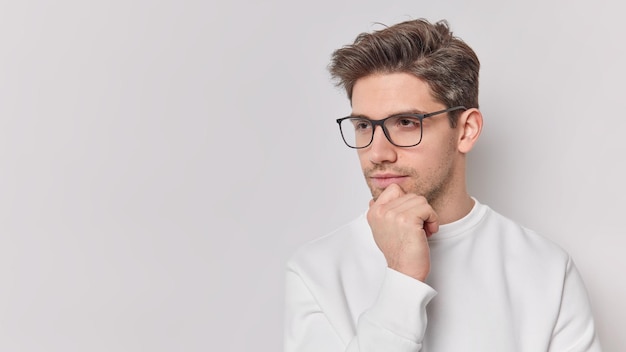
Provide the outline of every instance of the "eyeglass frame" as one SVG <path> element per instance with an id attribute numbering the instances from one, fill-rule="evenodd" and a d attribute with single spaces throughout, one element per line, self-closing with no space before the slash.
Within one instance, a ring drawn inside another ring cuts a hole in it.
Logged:
<path id="1" fill-rule="evenodd" d="M 376 126 L 380 126 L 387 140 L 393 145 L 397 147 L 404 148 L 415 147 L 421 143 L 423 135 L 423 127 L 422 123 L 423 119 L 437 115 L 459 110 L 468 110 L 465 106 L 460 105 L 442 110 L 424 114 L 414 113 L 407 113 L 395 114 L 380 120 L 373 120 L 365 117 L 353 116 L 349 116 L 337 119 L 336 121 L 338 124 L 340 129 L 340 133 L 345 144 L 349 147 L 355 149 L 362 149 L 370 146 L 373 141 L 375 132 Z M 418 118 L 420 122 L 420 139 L 416 144 L 405 146 L 398 145 L 392 141 L 388 131 L 384 124 L 389 119 L 398 117 L 403 116 Z M 349 145 L 344 136 L 341 124 L 344 120 L 354 119 L 358 118 L 366 120 L 370 122 L 372 126 L 372 132 L 370 141 L 365 146 L 357 147 Z"/>

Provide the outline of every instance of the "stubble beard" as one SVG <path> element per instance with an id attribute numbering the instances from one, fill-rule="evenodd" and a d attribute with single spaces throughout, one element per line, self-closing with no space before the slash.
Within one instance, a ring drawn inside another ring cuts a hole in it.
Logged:
<path id="1" fill-rule="evenodd" d="M 383 167 L 375 166 L 375 167 L 364 170 L 365 179 L 374 200 L 376 201 L 384 189 L 375 187 L 371 184 L 369 175 L 376 171 L 392 172 L 398 174 L 406 175 L 408 178 L 407 182 L 399 185 L 405 193 L 411 193 L 425 197 L 429 204 L 433 205 L 440 202 L 440 200 L 444 195 L 452 179 L 452 174 L 450 169 L 446 170 L 441 176 L 431 180 L 425 179 L 418 174 L 417 170 L 411 168 L 397 167 Z"/>
<path id="2" fill-rule="evenodd" d="M 406 175 L 408 179 L 399 185 L 405 193 L 411 193 L 425 197 L 428 202 L 433 208 L 437 210 L 446 204 L 445 197 L 454 187 L 454 167 L 452 161 L 452 153 L 449 153 L 447 158 L 443 158 L 441 163 L 432 171 L 425 170 L 420 174 L 416 169 L 408 167 L 391 166 L 379 164 L 367 169 L 363 170 L 364 175 L 374 201 L 376 201 L 384 189 L 374 187 L 370 181 L 370 176 L 375 172 L 389 172 L 400 175 Z"/>
<path id="3" fill-rule="evenodd" d="M 411 193 L 425 197 L 429 204 L 437 211 L 448 203 L 445 199 L 450 192 L 454 192 L 454 188 L 457 187 L 455 177 L 457 166 L 455 162 L 455 154 L 456 147 L 451 140 L 447 150 L 441 158 L 439 163 L 435 168 L 428 170 L 424 170 L 420 173 L 414 168 L 409 167 L 393 166 L 382 164 L 376 164 L 369 168 L 362 170 L 373 198 L 375 202 L 384 190 L 384 189 L 374 187 L 370 181 L 370 176 L 375 172 L 389 172 L 400 175 L 405 175 L 409 178 L 400 187 L 406 193 Z"/>

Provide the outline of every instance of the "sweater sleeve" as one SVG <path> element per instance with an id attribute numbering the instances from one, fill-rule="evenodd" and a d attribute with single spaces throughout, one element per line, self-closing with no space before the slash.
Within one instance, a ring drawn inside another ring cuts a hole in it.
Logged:
<path id="1" fill-rule="evenodd" d="M 285 352 L 360 352 L 379 351 L 412 352 L 420 351 L 427 323 L 426 305 L 437 293 L 426 284 L 388 268 L 377 298 L 373 305 L 361 314 L 351 336 L 346 338 L 346 334 L 340 332 L 342 323 L 333 319 L 337 312 L 330 312 L 320 305 L 318 300 L 308 287 L 303 277 L 293 270 L 288 270 L 286 278 L 286 311 L 284 343 Z"/>
<path id="2" fill-rule="evenodd" d="M 595 329 L 593 317 L 586 289 L 582 279 L 571 258 L 569 258 L 566 269 L 559 314 L 553 332 L 549 352 L 601 352 L 601 347 Z"/>

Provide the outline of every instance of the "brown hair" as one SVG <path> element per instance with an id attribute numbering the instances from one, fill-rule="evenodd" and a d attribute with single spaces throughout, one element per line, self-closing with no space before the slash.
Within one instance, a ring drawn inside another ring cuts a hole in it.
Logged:
<path id="1" fill-rule="evenodd" d="M 474 51 L 462 40 L 454 36 L 446 20 L 442 20 L 433 24 L 423 18 L 399 23 L 375 32 L 359 34 L 352 45 L 348 45 L 334 51 L 328 68 L 337 85 L 344 88 L 350 101 L 355 82 L 360 78 L 376 73 L 385 73 L 404 72 L 412 74 L 428 83 L 434 98 L 448 107 L 461 105 L 468 108 L 473 107 L 478 108 L 478 82 L 480 63 Z M 451 126 L 455 127 L 457 114 L 450 114 Z"/>

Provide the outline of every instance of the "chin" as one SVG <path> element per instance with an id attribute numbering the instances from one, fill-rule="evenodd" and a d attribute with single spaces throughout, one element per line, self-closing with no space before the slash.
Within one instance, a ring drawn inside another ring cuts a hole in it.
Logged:
<path id="1" fill-rule="evenodd" d="M 374 201 L 376 201 L 380 195 L 382 193 L 383 189 L 375 189 L 371 187 L 370 188 L 370 192 Z"/>
<path id="2" fill-rule="evenodd" d="M 374 201 L 376 201 L 380 195 L 386 188 L 374 188 L 370 187 L 370 192 Z M 408 193 L 404 186 L 398 185 L 404 193 Z"/>

